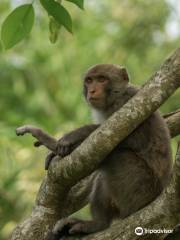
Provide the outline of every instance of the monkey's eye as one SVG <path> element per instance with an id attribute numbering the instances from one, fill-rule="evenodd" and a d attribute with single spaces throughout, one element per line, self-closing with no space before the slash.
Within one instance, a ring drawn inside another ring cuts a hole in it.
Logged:
<path id="1" fill-rule="evenodd" d="M 103 76 L 99 76 L 98 79 L 98 81 L 103 83 L 107 81 L 108 80 L 107 77 Z"/>
<path id="2" fill-rule="evenodd" d="M 87 78 L 86 77 L 85 82 L 88 84 L 92 83 L 93 80 L 91 78 Z"/>

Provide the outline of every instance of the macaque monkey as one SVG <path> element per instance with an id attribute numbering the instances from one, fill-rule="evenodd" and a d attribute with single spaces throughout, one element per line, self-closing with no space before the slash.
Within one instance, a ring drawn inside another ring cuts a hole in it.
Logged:
<path id="1" fill-rule="evenodd" d="M 63 219 L 57 222 L 52 232 L 48 236 L 47 240 L 60 239 L 65 234 L 87 234 L 99 231 L 108 227 L 114 218 L 119 218 L 123 219 L 152 202 L 162 191 L 167 184 L 170 178 L 172 169 L 172 161 L 169 132 L 164 120 L 157 110 L 146 120 L 131 133 L 128 137 L 118 144 L 115 148 L 103 161 L 99 166 L 97 170 L 97 176 L 95 180 L 89 197 L 89 201 L 91 208 L 92 220 L 86 221 L 70 218 Z M 138 88 L 129 83 L 129 77 L 126 69 L 120 66 L 109 64 L 99 64 L 89 69 L 84 77 L 84 95 L 88 104 L 92 110 L 92 114 L 96 124 L 87 125 L 77 129 L 65 135 L 58 141 L 39 129 L 29 126 L 24 126 L 17 129 L 17 134 L 22 135 L 26 133 L 30 133 L 38 140 L 34 146 L 44 145 L 53 152 L 46 158 L 46 170 L 55 155 L 65 156 L 69 154 L 78 146 L 104 121 L 127 102 L 131 98 L 137 93 Z"/>

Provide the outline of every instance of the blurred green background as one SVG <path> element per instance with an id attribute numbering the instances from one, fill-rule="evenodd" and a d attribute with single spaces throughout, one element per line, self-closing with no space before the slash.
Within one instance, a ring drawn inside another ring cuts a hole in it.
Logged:
<path id="1" fill-rule="evenodd" d="M 84 3 L 86 11 L 82 11 L 70 3 L 65 4 L 71 13 L 74 23 L 74 34 L 72 35 L 62 29 L 58 42 L 54 45 L 50 44 L 48 37 L 48 19 L 44 10 L 35 2 L 36 20 L 32 33 L 26 40 L 7 52 L 0 51 L 0 177 L 0 240 L 5 240 L 18 222 L 29 214 L 32 208 L 35 197 L 41 181 L 45 173 L 43 164 L 47 151 L 43 148 L 37 149 L 33 148 L 33 140 L 31 136 L 25 136 L 19 139 L 15 134 L 15 128 L 24 124 L 33 124 L 41 127 L 57 137 L 68 131 L 91 121 L 90 113 L 82 96 L 82 84 L 81 79 L 84 72 L 92 65 L 98 63 L 116 63 L 127 67 L 133 83 L 142 84 L 155 72 L 166 57 L 180 45 L 180 5 L 178 0 L 120 0 L 97 0 L 88 0 Z M 0 24 L 14 7 L 27 1 L 1 0 L 0 9 Z M 161 108 L 162 112 L 170 112 L 180 107 L 180 91 L 178 90 Z M 171 142 L 175 151 L 177 138 Z"/>

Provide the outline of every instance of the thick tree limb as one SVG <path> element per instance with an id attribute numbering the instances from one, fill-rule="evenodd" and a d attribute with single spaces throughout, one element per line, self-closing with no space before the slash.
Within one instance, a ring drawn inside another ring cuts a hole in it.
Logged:
<path id="1" fill-rule="evenodd" d="M 180 135 L 180 109 L 178 109 L 178 110 L 169 114 L 166 114 L 165 117 L 166 122 L 168 125 L 170 131 L 171 137 L 176 137 L 179 133 Z"/>
<path id="2" fill-rule="evenodd" d="M 57 219 L 67 215 L 74 209 L 70 207 L 65 209 L 68 192 L 70 194 L 78 188 L 72 187 L 85 177 L 91 174 L 106 155 L 121 141 L 127 136 L 143 121 L 163 103 L 180 85 L 180 49 L 178 49 L 171 57 L 166 60 L 157 73 L 153 75 L 150 79 L 133 98 L 103 124 L 70 155 L 60 160 L 56 157 L 47 174 L 42 184 L 38 194 L 34 210 L 33 211 L 31 217 L 17 227 L 12 234 L 12 240 L 25 240 L 35 239 L 42 240 Z M 160 202 L 159 205 L 159 213 L 164 205 Z M 117 239 L 120 237 L 117 235 L 108 239 Z M 130 217 L 134 219 L 136 214 Z M 173 190 L 171 196 L 174 198 Z M 160 221 L 156 221 L 157 225 Z M 105 234 L 103 238 L 105 240 Z M 169 216 L 168 213 L 165 215 Z M 69 191 L 71 189 L 71 193 Z"/>

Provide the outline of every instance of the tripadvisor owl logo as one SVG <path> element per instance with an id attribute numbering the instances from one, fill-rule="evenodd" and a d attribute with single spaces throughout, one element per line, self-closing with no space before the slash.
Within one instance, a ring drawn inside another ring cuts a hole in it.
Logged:
<path id="1" fill-rule="evenodd" d="M 140 227 L 136 227 L 135 230 L 135 234 L 139 236 L 143 235 L 144 234 L 169 234 L 173 232 L 173 230 L 171 229 L 164 229 L 166 228 L 158 229 L 149 229 Z"/>
<path id="2" fill-rule="evenodd" d="M 143 235 L 144 232 L 142 227 L 136 227 L 135 230 L 135 234 L 139 236 Z"/>

